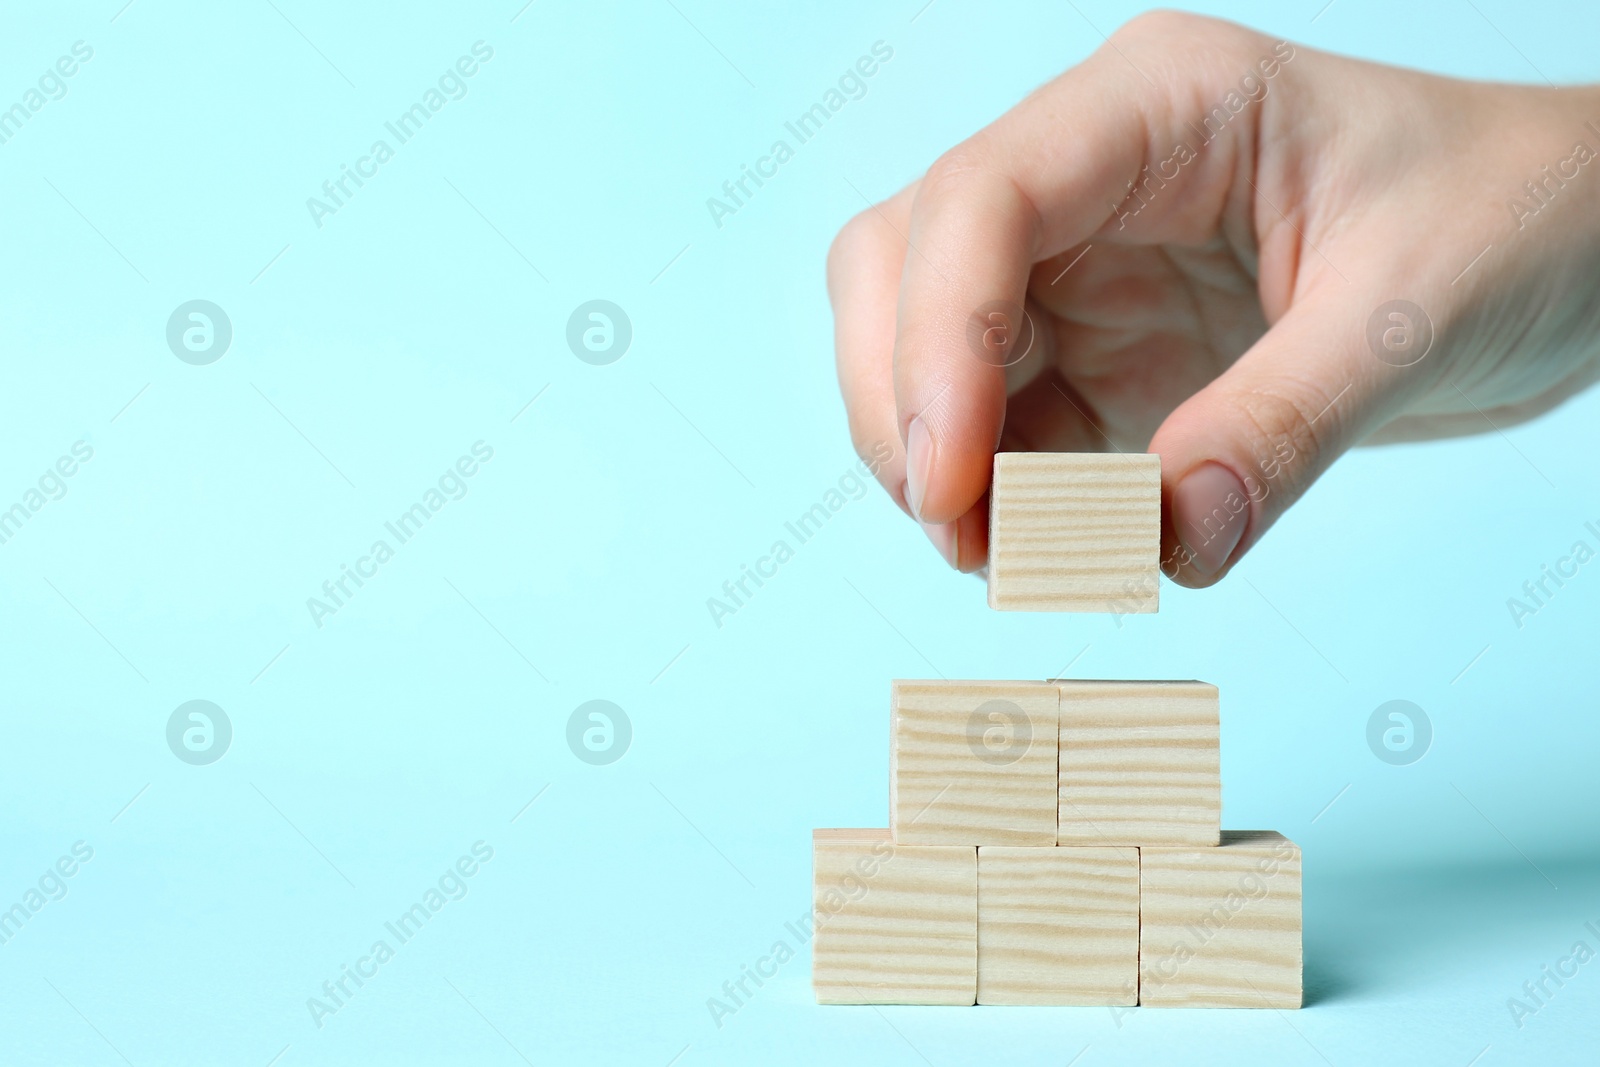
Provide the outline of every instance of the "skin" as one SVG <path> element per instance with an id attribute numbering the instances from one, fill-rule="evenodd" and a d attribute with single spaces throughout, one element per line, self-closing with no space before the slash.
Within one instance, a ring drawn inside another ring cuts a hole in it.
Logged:
<path id="1" fill-rule="evenodd" d="M 1600 379 L 1600 161 L 1573 158 L 1579 142 L 1600 153 L 1600 92 L 1592 87 L 1554 89 L 1458 81 L 1336 57 L 1200 16 L 1158 11 L 1125 24 L 1102 48 L 939 159 L 919 181 L 848 222 L 827 259 L 839 377 L 857 453 L 895 446 L 878 479 L 954 567 L 976 572 L 987 559 L 987 489 L 995 450 L 1152 451 L 1162 456 L 1163 571 L 1196 588 L 1217 582 L 1342 452 L 1357 445 L 1482 433 L 1536 417 Z M 1378 309 L 1398 299 L 1422 309 L 1389 317 Z"/>

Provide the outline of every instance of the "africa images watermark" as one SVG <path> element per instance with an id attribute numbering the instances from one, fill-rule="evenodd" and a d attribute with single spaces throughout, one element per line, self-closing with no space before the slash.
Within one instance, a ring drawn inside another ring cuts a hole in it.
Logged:
<path id="1" fill-rule="evenodd" d="M 396 144 L 382 138 L 373 141 L 366 154 L 357 158 L 353 166 L 341 163 L 337 177 L 324 181 L 320 196 L 308 197 L 306 204 L 311 220 L 319 230 L 324 227 L 324 217 L 337 214 L 369 180 L 377 176 L 380 167 L 395 157 L 397 147 L 406 144 L 438 113 L 452 100 L 460 101 L 469 93 L 467 81 L 495 56 L 494 48 L 481 39 L 471 46 L 469 55 L 462 55 L 439 75 L 436 84 L 426 89 L 418 100 L 383 125 Z"/>
<path id="2" fill-rule="evenodd" d="M 1289 841 L 1282 841 L 1272 852 L 1257 859 L 1253 869 L 1240 873 L 1226 893 L 1215 898 L 1209 907 L 1192 915 L 1190 921 L 1184 924 L 1181 934 L 1164 945 L 1150 944 L 1148 964 L 1141 933 L 1139 990 L 1156 990 L 1165 984 L 1179 979 L 1187 963 L 1201 955 L 1207 945 L 1232 924 L 1254 903 L 1270 898 L 1276 888 L 1281 897 L 1286 883 L 1273 881 L 1285 866 L 1298 863 L 1298 850 Z M 1137 1010 L 1133 1005 L 1109 1005 L 1109 1009 L 1116 1025 L 1120 1030 L 1122 1017 Z M 1298 881 L 1290 881 L 1291 893 L 1298 893 Z"/>
<path id="3" fill-rule="evenodd" d="M 1513 996 L 1507 999 L 1506 1006 L 1517 1029 L 1523 1029 L 1526 1019 L 1539 1013 L 1568 982 L 1578 976 L 1581 967 L 1595 957 L 1595 951 L 1586 940 L 1578 939 L 1567 954 L 1555 960 L 1554 964 L 1541 964 L 1539 977 L 1522 983 L 1521 997 Z M 1585 921 L 1584 929 L 1600 943 L 1600 928 L 1592 921 Z"/>
<path id="4" fill-rule="evenodd" d="M 42 510 L 48 503 L 62 499 L 68 492 L 67 479 L 73 477 L 83 464 L 87 464 L 94 456 L 94 449 L 81 439 L 70 445 L 70 455 L 63 454 L 41 474 L 36 484 L 24 491 L 18 501 L 7 508 L 0 508 L 0 546 L 9 543 L 32 516 Z"/>
<path id="5" fill-rule="evenodd" d="M 1271 454 L 1255 456 L 1258 474 L 1246 474 L 1242 479 L 1245 495 L 1230 492 L 1212 512 L 1197 521 L 1191 521 L 1189 531 L 1177 531 L 1177 545 L 1159 563 L 1159 570 L 1175 581 L 1183 567 L 1196 559 L 1196 549 L 1218 538 L 1234 523 L 1248 521 L 1252 505 L 1264 502 L 1273 492 L 1272 482 L 1279 478 L 1299 453 L 1293 441 L 1287 433 L 1271 443 Z M 1158 579 L 1152 576 L 1142 581 L 1127 580 L 1118 598 L 1111 603 L 1113 621 L 1120 630 L 1125 616 L 1139 613 L 1139 605 L 1147 599 Z"/>
<path id="6" fill-rule="evenodd" d="M 779 137 L 753 164 L 741 164 L 739 175 L 722 183 L 721 197 L 714 196 L 707 199 L 706 206 L 717 229 L 723 228 L 725 217 L 736 214 L 770 180 L 776 177 L 780 168 L 795 156 L 797 148 L 807 143 L 820 132 L 824 125 L 850 101 L 863 99 L 868 91 L 868 80 L 894 57 L 894 49 L 881 39 L 871 45 L 870 54 L 861 56 L 822 95 L 821 99 L 799 114 L 794 120 L 785 122 L 784 127 L 795 143 Z"/>
<path id="7" fill-rule="evenodd" d="M 1596 557 L 1596 545 L 1600 545 L 1600 529 L 1595 522 L 1585 522 L 1584 529 L 1589 538 L 1593 538 L 1593 545 L 1587 538 L 1580 538 L 1573 543 L 1567 554 L 1560 556 L 1552 563 L 1540 564 L 1540 575 L 1524 582 L 1521 589 L 1522 597 L 1507 597 L 1506 605 L 1512 621 L 1519 631 L 1526 625 L 1526 620 L 1538 614 L 1572 579 L 1576 578 L 1585 564 Z"/>
<path id="8" fill-rule="evenodd" d="M 18 901 L 0 913 L 0 945 L 8 944 L 36 914 L 43 910 L 48 903 L 65 899 L 69 890 L 68 881 L 78 873 L 82 865 L 94 859 L 94 848 L 83 840 L 78 840 L 70 847 L 70 855 L 63 854 L 39 876 L 35 884 L 22 893 Z"/>
<path id="9" fill-rule="evenodd" d="M 1427 712 L 1412 701 L 1395 699 L 1380 704 L 1369 717 L 1364 731 L 1368 747 L 1379 760 L 1392 766 L 1406 766 L 1417 762 L 1427 754 L 1433 738 L 1433 726 Z"/>
<path id="10" fill-rule="evenodd" d="M 719 1030 L 723 1028 L 726 1020 L 747 1005 L 754 995 L 811 941 L 817 930 L 849 905 L 864 899 L 869 892 L 871 881 L 894 856 L 894 845 L 886 840 L 872 844 L 870 855 L 859 856 L 852 868 L 832 886 L 816 886 L 813 907 L 798 917 L 783 924 L 785 935 L 775 940 L 765 953 L 749 964 L 741 963 L 738 975 L 722 983 L 721 996 L 708 996 L 706 1004 L 712 1021 Z"/>
<path id="11" fill-rule="evenodd" d="M 604 766 L 615 762 L 628 752 L 633 736 L 632 722 L 626 711 L 612 701 L 601 699 L 588 700 L 575 708 L 568 718 L 565 731 L 568 747 L 579 760 L 592 766 Z"/>
<path id="12" fill-rule="evenodd" d="M 483 839 L 471 844 L 470 854 L 463 854 L 430 885 L 413 904 L 396 918 L 383 924 L 386 935 L 374 941 L 367 952 L 356 959 L 354 965 L 342 964 L 337 977 L 323 981 L 320 994 L 307 998 L 306 1004 L 312 1023 L 320 1030 L 325 1026 L 327 1018 L 337 1014 L 367 983 L 378 975 L 380 967 L 393 959 L 399 948 L 410 942 L 435 915 L 442 911 L 448 902 L 463 900 L 469 893 L 469 882 L 494 856 L 494 848 Z"/>
<path id="13" fill-rule="evenodd" d="M 1520 194 L 1507 200 L 1507 207 L 1520 232 L 1530 221 L 1552 205 L 1569 184 L 1580 176 L 1583 167 L 1600 157 L 1600 152 L 1582 139 L 1575 141 L 1569 153 L 1555 162 L 1554 169 L 1548 164 L 1542 166 L 1539 174 L 1523 184 Z M 1584 122 L 1584 129 L 1600 143 L 1600 129 L 1592 119 Z"/>
<path id="14" fill-rule="evenodd" d="M 741 564 L 739 574 L 723 583 L 721 595 L 708 597 L 706 604 L 712 622 L 720 631 L 726 617 L 734 615 L 749 602 L 755 592 L 778 574 L 780 567 L 795 556 L 795 547 L 807 543 L 819 532 L 829 519 L 853 500 L 860 500 L 867 494 L 869 484 L 893 455 L 893 450 L 885 441 L 874 442 L 870 457 L 861 459 L 839 477 L 836 488 L 828 488 L 819 500 L 795 519 L 784 523 L 785 532 L 796 542 L 793 547 L 782 536 L 772 544 L 766 554 L 756 558 L 754 565 Z"/>
<path id="15" fill-rule="evenodd" d="M 1192 121 L 1186 124 L 1198 139 L 1195 144 L 1180 140 L 1166 156 L 1154 163 L 1155 173 L 1148 164 L 1142 168 L 1138 180 L 1127 182 L 1128 192 L 1121 204 L 1111 205 L 1122 229 L 1126 228 L 1128 220 L 1138 215 L 1169 182 L 1176 179 L 1184 167 L 1198 159 L 1203 149 L 1222 135 L 1232 121 L 1252 104 L 1259 104 L 1269 93 L 1268 83 L 1296 56 L 1296 50 L 1288 42 L 1280 40 L 1274 43 L 1271 55 L 1262 57 L 1241 76 L 1237 88 L 1228 92 L 1221 101 L 1205 112 L 1197 127 Z"/>
<path id="16" fill-rule="evenodd" d="M 766 981 L 776 977 L 781 967 L 795 957 L 811 940 L 814 934 L 812 910 L 808 910 L 794 920 L 784 921 L 784 935 L 777 938 L 764 954 L 754 959 L 752 963 L 740 963 L 738 976 L 724 981 L 720 990 L 721 996 L 708 997 L 706 1003 L 712 1021 L 719 1030 L 725 1026 L 725 1021 L 743 1008 Z"/>
<path id="17" fill-rule="evenodd" d="M 366 554 L 357 558 L 354 564 L 341 563 L 339 575 L 323 581 L 321 595 L 307 598 L 306 606 L 315 627 L 322 630 L 326 618 L 338 613 L 368 581 L 376 577 L 380 568 L 394 558 L 397 548 L 409 542 L 451 500 L 461 500 L 468 494 L 469 482 L 494 456 L 494 448 L 480 439 L 471 446 L 471 455 L 461 455 L 417 501 L 383 526 L 395 544 L 384 538 L 375 540 Z"/>
<path id="18" fill-rule="evenodd" d="M 70 55 L 64 54 L 40 75 L 34 87 L 30 87 L 23 92 L 18 102 L 0 110 L 0 145 L 4 145 L 17 135 L 33 115 L 42 111 L 49 102 L 62 100 L 68 93 L 68 80 L 79 72 L 81 65 L 89 62 L 94 56 L 94 48 L 82 39 L 71 45 Z"/>

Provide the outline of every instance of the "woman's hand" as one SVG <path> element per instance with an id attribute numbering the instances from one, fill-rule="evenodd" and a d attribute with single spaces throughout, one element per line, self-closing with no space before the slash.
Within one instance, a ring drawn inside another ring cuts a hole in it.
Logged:
<path id="1" fill-rule="evenodd" d="M 902 442 L 877 476 L 953 565 L 972 572 L 987 559 L 987 486 L 995 450 L 1156 451 L 1163 460 L 1163 571 L 1188 586 L 1214 583 L 1343 451 L 1357 444 L 1482 432 L 1541 414 L 1600 378 L 1600 92 L 1462 82 L 1325 55 L 1199 16 L 1158 12 L 1128 23 L 1104 47 L 937 161 L 920 181 L 850 221 L 836 239 L 827 264 L 841 384 L 858 453 Z"/>

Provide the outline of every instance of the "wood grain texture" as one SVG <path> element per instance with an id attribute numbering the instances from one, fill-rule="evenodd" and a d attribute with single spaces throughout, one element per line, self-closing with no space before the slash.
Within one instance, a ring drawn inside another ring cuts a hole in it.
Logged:
<path id="1" fill-rule="evenodd" d="M 984 846 L 978 849 L 978 1003 L 1001 1005 L 1131 1005 L 1137 1003 L 1140 893 L 1139 852 L 1133 848 L 1045 848 Z"/>
<path id="2" fill-rule="evenodd" d="M 1217 845 L 1220 830 L 1219 695 L 1215 686 L 1194 681 L 1062 681 L 1059 712 L 1058 842 L 1063 845 Z"/>
<path id="3" fill-rule="evenodd" d="M 1229 831 L 1216 848 L 1146 848 L 1141 850 L 1140 1004 L 1154 1006 L 1299 1008 L 1302 1003 L 1302 869 L 1300 848 L 1273 831 Z"/>
<path id="4" fill-rule="evenodd" d="M 1054 845 L 1057 831 L 1057 752 L 1059 691 L 1054 684 L 1039 682 L 912 681 L 894 681 L 891 694 L 890 825 L 896 843 L 932 845 Z"/>
<path id="5" fill-rule="evenodd" d="M 1161 520 L 1159 457 L 1153 454 L 1031 453 L 997 453 L 994 458 L 990 503 L 988 594 L 990 607 L 1001 610 L 1124 613 L 1153 613 L 1158 609 Z"/>
<path id="6" fill-rule="evenodd" d="M 813 832 L 814 890 L 813 988 L 818 1004 L 975 1004 L 977 960 L 977 849 L 953 846 L 909 846 L 892 843 L 888 830 L 820 829 Z"/>

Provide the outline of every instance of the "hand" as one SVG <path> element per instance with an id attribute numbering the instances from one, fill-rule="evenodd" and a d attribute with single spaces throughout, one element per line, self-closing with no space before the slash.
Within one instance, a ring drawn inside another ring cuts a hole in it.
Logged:
<path id="1" fill-rule="evenodd" d="M 1461 82 L 1317 53 L 1224 22 L 1162 12 L 1126 24 L 1100 50 L 937 161 L 921 180 L 849 222 L 835 241 L 827 263 L 841 385 L 858 453 L 901 442 L 877 476 L 954 567 L 977 571 L 987 559 L 987 492 L 994 450 L 1155 451 L 1163 458 L 1163 571 L 1188 586 L 1216 582 L 1341 453 L 1356 444 L 1477 433 L 1537 416 L 1600 378 L 1600 92 Z"/>

